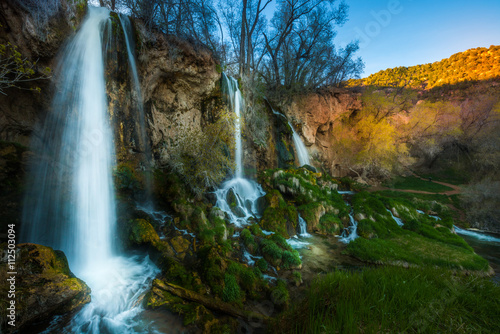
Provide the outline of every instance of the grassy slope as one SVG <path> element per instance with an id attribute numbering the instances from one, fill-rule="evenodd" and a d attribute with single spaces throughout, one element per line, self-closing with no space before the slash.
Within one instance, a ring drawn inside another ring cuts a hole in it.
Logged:
<path id="1" fill-rule="evenodd" d="M 386 333 L 414 332 L 435 333 L 439 332 L 452 333 L 496 333 L 500 327 L 500 288 L 485 278 L 454 276 L 448 272 L 429 268 L 423 269 L 408 269 L 387 267 L 370 269 L 354 273 L 337 271 L 320 277 L 311 285 L 306 299 L 278 318 L 274 325 L 275 332 L 286 333 Z"/>
<path id="2" fill-rule="evenodd" d="M 386 186 L 397 189 L 413 190 L 440 193 L 453 190 L 452 188 L 439 184 L 421 179 L 413 176 L 403 178 L 401 177 L 396 177 L 391 181 L 386 184 Z"/>

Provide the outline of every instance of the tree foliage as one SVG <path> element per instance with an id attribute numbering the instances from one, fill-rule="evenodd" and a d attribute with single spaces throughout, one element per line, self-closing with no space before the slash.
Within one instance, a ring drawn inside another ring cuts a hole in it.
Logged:
<path id="1" fill-rule="evenodd" d="M 373 85 L 385 87 L 395 87 L 430 88 L 445 85 L 453 85 L 461 82 L 487 80 L 496 78 L 500 78 L 500 46 L 493 45 L 488 48 L 481 47 L 457 53 L 446 59 L 432 63 L 408 67 L 399 67 L 386 69 L 373 74 L 363 79 L 349 81 L 349 86 L 369 85 Z"/>
<path id="2" fill-rule="evenodd" d="M 51 69 L 47 68 L 42 72 L 37 72 L 37 63 L 24 58 L 18 50 L 17 47 L 9 42 L 6 44 L 0 44 L 0 94 L 6 95 L 5 90 L 11 87 L 26 89 L 31 89 L 40 91 L 39 87 L 26 88 L 21 84 L 28 82 L 41 79 L 47 79 Z"/>

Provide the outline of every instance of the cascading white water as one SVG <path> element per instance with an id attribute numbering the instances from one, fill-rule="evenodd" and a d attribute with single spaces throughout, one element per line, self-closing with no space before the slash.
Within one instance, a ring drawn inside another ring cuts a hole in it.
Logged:
<path id="1" fill-rule="evenodd" d="M 244 101 L 242 97 L 241 92 L 239 89 L 237 80 L 235 78 L 229 77 L 224 74 L 222 76 L 225 82 L 229 99 L 230 106 L 236 115 L 235 134 L 235 164 L 236 162 L 235 178 L 242 178 L 243 174 L 242 169 L 242 152 L 241 129 L 241 111 Z"/>
<path id="2" fill-rule="evenodd" d="M 299 165 L 302 166 L 306 165 L 310 165 L 309 155 L 306 147 L 302 140 L 296 131 L 291 123 L 286 117 L 286 116 L 274 110 L 273 111 L 274 114 L 279 115 L 287 119 L 287 121 L 289 125 L 292 130 L 293 135 L 292 136 L 294 143 L 295 148 L 299 162 Z"/>
<path id="3" fill-rule="evenodd" d="M 454 226 L 455 232 L 458 234 L 466 235 L 475 238 L 479 240 L 490 242 L 500 243 L 500 238 L 489 235 L 484 233 L 462 229 L 456 226 Z"/>
<path id="4" fill-rule="evenodd" d="M 349 214 L 350 224 L 348 227 L 344 229 L 341 235 L 339 240 L 344 243 L 348 243 L 354 240 L 358 237 L 357 232 L 357 222 L 354 218 L 352 209 Z M 349 205 L 348 203 L 345 204 Z"/>
<path id="5" fill-rule="evenodd" d="M 310 162 L 308 152 L 306 147 L 300 137 L 295 130 L 291 123 L 289 121 L 289 124 L 293 132 L 293 139 L 299 161 L 300 166 L 306 165 L 310 165 Z"/>
<path id="6" fill-rule="evenodd" d="M 245 225 L 249 218 L 258 216 L 257 199 L 265 195 L 261 186 L 254 181 L 243 178 L 242 155 L 241 124 L 240 119 L 244 102 L 236 80 L 223 74 L 222 76 L 229 100 L 230 106 L 237 116 L 235 130 L 235 160 L 236 166 L 234 178 L 224 183 L 221 188 L 215 191 L 217 199 L 216 206 L 228 214 L 231 222 L 238 226 Z"/>
<path id="7" fill-rule="evenodd" d="M 123 30 L 127 51 L 131 77 L 133 84 L 132 96 L 134 97 L 136 109 L 137 127 L 141 149 L 145 156 L 144 162 L 146 166 L 147 171 L 145 174 L 145 182 L 147 197 L 150 197 L 152 189 L 152 179 L 149 170 L 149 165 L 152 161 L 152 156 L 150 146 L 147 139 L 145 114 L 142 99 L 142 94 L 136 62 L 134 48 L 133 32 L 129 17 L 125 15 L 119 14 L 118 16 Z M 151 199 L 147 198 L 148 202 Z"/>
<path id="8" fill-rule="evenodd" d="M 399 226 L 403 226 L 404 224 L 401 218 L 399 218 L 395 216 L 394 215 L 391 210 L 387 209 L 386 209 L 390 214 L 393 219 Z"/>
<path id="9" fill-rule="evenodd" d="M 298 217 L 299 225 L 299 236 L 304 237 L 308 237 L 312 236 L 307 232 L 307 224 L 305 220 L 299 215 Z"/>
<path id="10" fill-rule="evenodd" d="M 58 83 L 59 87 L 53 102 L 52 113 L 48 116 L 38 137 L 41 141 L 33 143 L 33 151 L 42 157 L 32 165 L 30 184 L 24 205 L 22 238 L 26 241 L 47 245 L 66 253 L 71 270 L 88 284 L 92 291 L 92 301 L 81 310 L 65 328 L 58 328 L 57 321 L 50 326 L 47 332 L 96 333 L 123 333 L 134 332 L 139 325 L 135 316 L 142 310 L 136 304 L 139 297 L 144 294 L 152 279 L 159 271 L 146 256 L 124 257 L 118 256 L 114 243 L 116 228 L 116 218 L 112 167 L 114 163 L 114 149 L 106 92 L 103 50 L 107 49 L 103 43 L 112 39 L 104 34 L 112 32 L 109 11 L 105 9 L 89 7 L 88 15 L 75 36 L 65 49 L 60 60 Z"/>

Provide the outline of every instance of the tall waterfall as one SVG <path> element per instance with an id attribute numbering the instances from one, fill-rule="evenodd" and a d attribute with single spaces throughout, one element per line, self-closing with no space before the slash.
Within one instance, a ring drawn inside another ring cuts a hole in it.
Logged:
<path id="1" fill-rule="evenodd" d="M 116 230 L 116 216 L 112 168 L 114 164 L 114 147 L 107 101 L 104 71 L 105 60 L 103 55 L 110 37 L 105 35 L 113 32 L 108 9 L 90 7 L 88 14 L 77 33 L 62 53 L 58 70 L 58 85 L 52 108 L 31 149 L 41 157 L 33 162 L 24 209 L 22 240 L 38 243 L 62 250 L 66 253 L 71 270 L 88 284 L 92 291 L 92 302 L 84 307 L 66 328 L 49 328 L 47 332 L 124 333 L 130 332 L 140 308 L 136 306 L 137 301 L 147 288 L 152 278 L 158 273 L 158 269 L 145 257 L 119 257 L 113 240 Z"/>
<path id="2" fill-rule="evenodd" d="M 137 114 L 137 126 L 139 134 L 140 148 L 144 154 L 145 169 L 147 170 L 145 176 L 146 196 L 150 197 L 152 190 L 152 179 L 150 171 L 150 166 L 152 159 L 151 149 L 147 138 L 145 114 L 142 99 L 142 93 L 135 58 L 133 32 L 129 17 L 125 15 L 119 14 L 119 19 L 124 33 L 128 56 L 131 77 L 133 84 L 132 96 L 134 97 Z"/>
<path id="3" fill-rule="evenodd" d="M 302 166 L 307 165 L 305 164 L 310 165 L 309 155 L 307 149 L 302 140 L 296 131 L 291 123 L 286 117 L 286 116 L 274 110 L 273 109 L 273 113 L 282 117 L 283 117 L 288 120 L 287 121 L 289 125 L 292 130 L 293 135 L 292 136 L 294 143 L 295 148 L 299 162 L 299 165 Z"/>
<path id="4" fill-rule="evenodd" d="M 235 136 L 235 161 L 236 165 L 235 176 L 237 178 L 241 178 L 243 174 L 242 169 L 242 151 L 241 128 L 241 110 L 244 104 L 243 98 L 239 89 L 237 80 L 231 77 L 227 77 L 224 73 L 223 77 L 229 98 L 229 103 L 231 108 L 236 115 Z"/>
<path id="5" fill-rule="evenodd" d="M 236 79 L 222 75 L 224 87 L 226 88 L 230 106 L 237 116 L 235 130 L 235 163 L 236 165 L 234 178 L 224 183 L 221 188 L 215 191 L 217 198 L 216 206 L 227 213 L 232 223 L 238 226 L 241 226 L 247 223 L 248 219 L 258 215 L 257 199 L 265 195 L 261 186 L 253 181 L 243 178 L 242 155 L 241 124 L 241 112 L 243 109 L 244 102 Z"/>
<path id="6" fill-rule="evenodd" d="M 33 151 L 40 155 L 42 159 L 34 162 L 31 172 L 32 176 L 28 191 L 23 215 L 24 221 L 23 237 L 27 240 L 63 250 L 66 254 L 74 271 L 82 272 L 95 265 L 95 261 L 105 261 L 111 257 L 114 251 L 112 234 L 115 229 L 115 207 L 114 192 L 111 172 L 114 161 L 114 151 L 112 134 L 107 111 L 107 101 L 104 75 L 103 42 L 104 31 L 110 32 L 109 12 L 104 9 L 89 8 L 89 14 L 78 33 L 64 50 L 58 69 L 58 86 L 51 110 L 38 136 L 34 136 Z"/>

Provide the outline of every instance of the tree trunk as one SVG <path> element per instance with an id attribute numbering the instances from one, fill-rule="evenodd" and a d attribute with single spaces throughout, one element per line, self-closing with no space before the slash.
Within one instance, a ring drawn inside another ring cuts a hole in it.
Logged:
<path id="1" fill-rule="evenodd" d="M 254 312 L 241 309 L 231 304 L 220 301 L 214 299 L 197 293 L 176 285 L 156 279 L 153 282 L 153 289 L 156 288 L 173 294 L 183 299 L 195 302 L 201 304 L 210 309 L 230 315 L 234 317 L 258 319 L 266 321 L 270 318 L 260 313 Z"/>
<path id="2" fill-rule="evenodd" d="M 240 49 L 240 57 L 239 61 L 240 65 L 239 72 L 240 78 L 243 76 L 245 63 L 245 57 L 246 31 L 247 17 L 246 13 L 247 9 L 247 0 L 243 0 L 242 18 L 241 27 Z"/>

